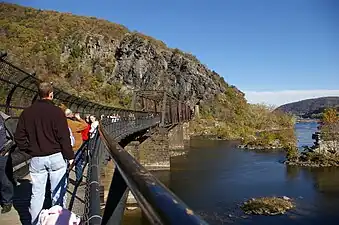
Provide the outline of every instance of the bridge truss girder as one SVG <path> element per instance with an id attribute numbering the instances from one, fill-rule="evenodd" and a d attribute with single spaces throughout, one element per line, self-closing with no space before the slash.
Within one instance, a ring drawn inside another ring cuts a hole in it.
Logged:
<path id="1" fill-rule="evenodd" d="M 120 116 L 127 116 L 130 114 L 136 114 L 139 116 L 143 116 L 150 113 L 157 114 L 161 114 L 161 125 L 164 126 L 181 122 L 189 119 L 191 115 L 191 111 L 188 105 L 180 101 L 165 91 L 161 90 L 143 90 L 135 91 L 134 94 L 132 104 L 132 109 L 121 109 L 121 108 L 105 106 L 68 93 L 59 88 L 54 87 L 54 103 L 57 105 L 63 105 L 75 112 L 79 112 L 81 114 L 89 114 L 98 116 L 118 114 Z M 6 59 L 7 54 L 0 54 L 0 110 L 13 117 L 18 117 L 23 109 L 25 109 L 38 99 L 38 83 L 41 82 L 35 74 L 31 74 L 15 66 Z"/>

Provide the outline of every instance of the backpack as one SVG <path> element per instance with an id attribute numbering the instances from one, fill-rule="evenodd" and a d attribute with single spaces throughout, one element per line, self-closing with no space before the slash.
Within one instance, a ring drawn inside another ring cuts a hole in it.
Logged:
<path id="1" fill-rule="evenodd" d="M 5 120 L 1 115 L 0 117 L 0 153 L 3 150 L 7 141 L 6 129 L 5 126 Z"/>
<path id="2" fill-rule="evenodd" d="M 71 145 L 73 147 L 75 143 L 75 139 L 72 132 L 71 128 L 69 128 L 70 135 Z"/>

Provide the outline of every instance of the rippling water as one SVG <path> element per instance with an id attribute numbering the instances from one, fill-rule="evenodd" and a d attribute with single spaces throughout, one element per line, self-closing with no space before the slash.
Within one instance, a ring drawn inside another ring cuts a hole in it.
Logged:
<path id="1" fill-rule="evenodd" d="M 317 126 L 319 125 L 315 122 L 311 122 L 309 123 L 297 123 L 295 126 L 296 133 L 298 142 L 298 147 L 300 148 L 303 146 L 311 146 L 313 145 L 313 141 L 311 138 L 313 133 L 317 131 Z"/>
<path id="2" fill-rule="evenodd" d="M 326 224 L 339 224 L 339 170 L 335 168 L 319 169 L 311 169 L 285 166 L 281 162 L 286 154 L 282 152 L 272 152 L 250 151 L 236 149 L 233 143 L 225 141 L 192 140 L 187 155 L 173 158 L 170 172 L 157 173 L 158 177 L 179 197 L 211 224 L 262 224 L 266 225 L 277 224 L 303 224 L 307 225 Z M 239 205 L 248 198 L 261 196 L 287 196 L 295 199 L 297 205 L 296 209 L 280 216 L 246 216 L 241 212 Z M 305 145 L 312 145 L 311 135 L 316 129 L 316 123 L 296 124 L 296 129 L 300 146 Z M 130 216 L 135 218 L 140 221 L 140 216 Z M 135 221 L 126 224 L 136 224 Z"/>

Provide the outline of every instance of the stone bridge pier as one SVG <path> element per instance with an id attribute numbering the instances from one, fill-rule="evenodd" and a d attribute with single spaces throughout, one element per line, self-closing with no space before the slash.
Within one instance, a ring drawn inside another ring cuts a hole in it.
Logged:
<path id="1" fill-rule="evenodd" d="M 133 141 L 128 144 L 124 149 L 130 154 L 134 157 L 147 169 L 153 171 L 166 171 L 170 170 L 171 158 L 172 157 L 184 154 L 184 141 L 186 141 L 188 137 L 185 131 L 186 131 L 188 127 L 188 123 L 180 123 L 170 129 L 164 128 L 159 127 L 153 134 L 148 137 L 144 138 L 143 141 Z M 136 199 L 130 191 L 127 198 L 127 209 L 134 209 L 137 205 Z"/>
<path id="2" fill-rule="evenodd" d="M 138 138 L 134 141 L 125 146 L 125 149 L 133 156 L 148 170 L 169 170 L 170 168 L 171 157 L 183 154 L 184 146 L 184 141 L 188 139 L 187 130 L 188 125 L 187 118 L 191 118 L 191 111 L 188 105 L 172 96 L 165 91 L 140 90 L 135 92 L 134 94 L 132 103 L 134 110 L 149 111 L 153 111 L 153 112 L 161 115 L 161 120 L 158 127 L 154 128 L 154 130 L 150 130 L 145 134 Z"/>
<path id="3" fill-rule="evenodd" d="M 125 148 L 126 152 L 127 151 L 141 163 L 146 169 L 153 170 L 170 170 L 170 166 L 171 158 L 172 157 L 184 154 L 184 150 L 185 142 L 188 138 L 187 131 L 188 123 L 180 123 L 170 128 L 163 128 L 159 127 L 156 131 L 143 141 L 134 141 L 128 144 Z"/>

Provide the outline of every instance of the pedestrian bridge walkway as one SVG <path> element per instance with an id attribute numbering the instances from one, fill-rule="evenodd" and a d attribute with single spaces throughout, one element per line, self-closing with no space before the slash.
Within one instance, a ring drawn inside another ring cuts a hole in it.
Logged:
<path id="1" fill-rule="evenodd" d="M 13 202 L 13 206 L 12 210 L 8 213 L 0 216 L 0 224 L 21 225 L 19 224 L 30 225 L 31 219 L 29 212 L 29 208 L 31 191 L 32 186 L 30 176 L 26 174 L 26 176 L 16 180 L 17 184 L 15 187 Z M 77 190 L 75 202 L 73 209 L 74 213 L 81 215 L 83 210 L 85 191 L 85 186 L 82 186 Z M 72 193 L 74 189 L 74 185 L 70 184 L 68 188 L 67 197 L 68 206 L 71 199 Z M 47 194 L 45 203 L 46 207 L 50 204 L 50 200 L 48 198 L 48 191 Z M 74 173 L 71 173 L 71 180 L 74 180 Z"/>
<path id="2" fill-rule="evenodd" d="M 20 225 L 21 224 L 30 224 L 30 217 L 28 209 L 29 205 L 30 198 L 31 186 L 30 180 L 28 176 L 27 176 L 17 181 L 19 182 L 18 183 L 14 191 L 15 192 L 13 200 L 13 206 L 14 206 L 10 212 L 6 214 L 0 216 L 0 224 Z"/>
<path id="3" fill-rule="evenodd" d="M 124 148 L 128 143 L 142 137 L 147 138 L 159 129 L 170 129 L 181 123 L 189 121 L 192 115 L 190 107 L 167 93 L 166 89 L 160 90 L 139 90 L 134 93 L 132 107 L 131 109 L 124 109 L 101 105 L 68 93 L 58 88 L 54 88 L 54 103 L 58 104 L 64 104 L 75 113 L 96 115 L 100 120 L 100 125 L 94 138 L 90 140 L 88 150 L 84 153 L 86 157 L 84 176 L 86 176 L 85 185 L 74 189 L 74 185 L 69 184 L 68 202 L 74 196 L 74 203 L 69 202 L 69 209 L 81 216 L 83 224 L 121 224 L 125 209 L 127 196 L 130 190 L 136 200 L 146 219 L 152 224 L 207 224 L 160 182 L 132 156 Z M 16 121 L 21 112 L 38 98 L 37 87 L 39 80 L 35 74 L 30 74 L 10 63 L 6 54 L 0 54 L 0 110 L 13 117 L 8 124 L 14 134 Z M 27 221 L 31 184 L 27 172 L 27 166 L 29 162 L 29 156 L 19 152 L 13 146 L 13 162 L 18 183 L 16 187 L 14 202 L 15 210 L 6 215 L 1 215 L 0 224 L 19 224 Z M 112 179 L 109 186 L 102 190 L 101 168 L 105 168 L 107 156 L 111 158 L 116 169 L 112 173 Z M 74 172 L 69 175 L 74 178 Z M 112 117 L 118 116 L 118 120 Z"/>

